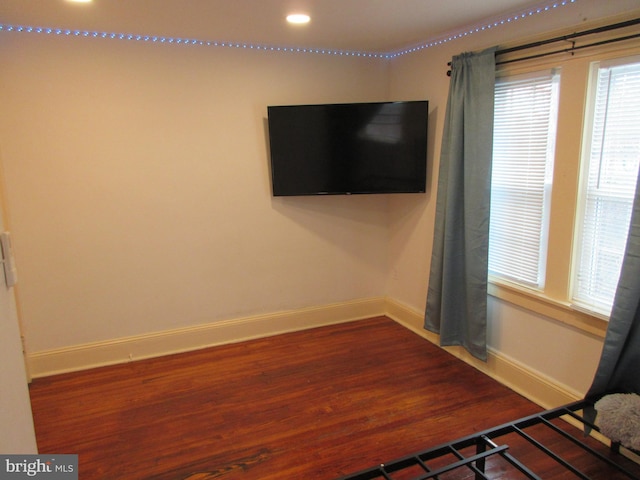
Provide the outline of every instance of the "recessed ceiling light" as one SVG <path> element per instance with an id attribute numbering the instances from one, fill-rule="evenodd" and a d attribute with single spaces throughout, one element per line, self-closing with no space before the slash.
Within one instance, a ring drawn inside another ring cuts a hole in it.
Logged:
<path id="1" fill-rule="evenodd" d="M 94 0 L 66 0 L 67 2 L 74 3 L 90 3 Z"/>
<path id="2" fill-rule="evenodd" d="M 306 14 L 291 14 L 286 17 L 286 18 L 289 23 L 296 24 L 304 24 L 309 23 L 310 19 L 310 16 Z"/>

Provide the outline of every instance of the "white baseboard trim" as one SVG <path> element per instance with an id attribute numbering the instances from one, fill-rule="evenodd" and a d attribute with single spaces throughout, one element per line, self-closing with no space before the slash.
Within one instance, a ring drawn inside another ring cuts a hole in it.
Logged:
<path id="1" fill-rule="evenodd" d="M 26 356 L 31 376 L 35 378 L 140 360 L 265 337 L 329 325 L 348 322 L 378 316 L 385 314 L 385 298 L 370 298 L 342 303 L 228 320 L 192 327 L 171 330 L 33 353 Z"/>
<path id="2" fill-rule="evenodd" d="M 28 354 L 27 361 L 32 377 L 36 378 L 179 353 L 329 325 L 385 315 L 434 344 L 439 346 L 439 336 L 423 328 L 423 314 L 412 309 L 390 298 L 377 297 L 335 304 L 215 322 L 203 325 L 111 340 Z M 446 351 L 469 364 L 544 408 L 551 408 L 580 399 L 579 394 L 536 371 L 494 350 L 490 350 L 487 363 L 477 360 L 460 347 L 443 347 Z"/>
<path id="3" fill-rule="evenodd" d="M 557 407 L 578 400 L 582 398 L 580 394 L 565 386 L 560 384 L 538 372 L 499 352 L 489 349 L 487 362 L 485 363 L 472 356 L 462 347 L 443 347 L 443 349 L 474 367 L 530 400 L 546 409 Z M 439 346 L 439 336 L 423 328 L 424 314 L 416 311 L 392 299 L 387 298 L 385 302 L 386 306 L 386 315 L 417 334 Z"/>

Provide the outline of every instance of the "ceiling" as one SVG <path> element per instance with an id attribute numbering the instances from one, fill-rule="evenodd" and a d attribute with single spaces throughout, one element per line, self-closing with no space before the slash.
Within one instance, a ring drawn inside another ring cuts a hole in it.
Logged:
<path id="1" fill-rule="evenodd" d="M 448 33 L 457 33 L 466 27 L 482 25 L 529 11 L 534 7 L 553 5 L 553 1 L 527 0 L 95 0 L 87 4 L 75 4 L 65 0 L 0 0 L 0 24 L 4 25 L 60 28 L 93 32 L 122 33 L 211 41 L 219 41 L 265 46 L 316 48 L 345 51 L 386 53 L 400 50 L 433 40 Z M 305 12 L 313 18 L 306 26 L 290 26 L 285 21 L 285 16 L 292 12 Z"/>

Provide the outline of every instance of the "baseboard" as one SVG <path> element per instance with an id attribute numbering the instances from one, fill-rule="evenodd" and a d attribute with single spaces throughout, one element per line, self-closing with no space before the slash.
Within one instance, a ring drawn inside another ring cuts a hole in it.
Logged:
<path id="1" fill-rule="evenodd" d="M 445 350 L 532 401 L 546 409 L 557 407 L 577 400 L 581 398 L 580 394 L 567 387 L 556 382 L 540 373 L 497 351 L 489 349 L 487 363 L 483 362 L 470 355 L 466 350 L 460 347 L 443 347 Z M 423 328 L 424 315 L 392 299 L 387 298 L 385 302 L 386 308 L 386 315 L 412 331 L 439 346 L 439 336 Z"/>
<path id="2" fill-rule="evenodd" d="M 313 328 L 383 315 L 385 311 L 385 298 L 370 298 L 342 303 L 228 320 L 197 326 L 111 340 L 28 354 L 27 360 L 31 376 L 35 378 L 105 366 L 189 351 Z"/>
<path id="3" fill-rule="evenodd" d="M 270 336 L 378 316 L 385 315 L 438 346 L 439 342 L 438 335 L 423 329 L 423 314 L 412 309 L 392 299 L 376 297 L 349 302 L 221 321 L 198 326 L 112 340 L 29 354 L 27 360 L 31 375 L 34 378 L 145 359 Z M 544 408 L 551 408 L 578 400 L 580 395 L 511 358 L 491 349 L 486 363 L 477 360 L 460 347 L 443 347 L 450 353 Z"/>

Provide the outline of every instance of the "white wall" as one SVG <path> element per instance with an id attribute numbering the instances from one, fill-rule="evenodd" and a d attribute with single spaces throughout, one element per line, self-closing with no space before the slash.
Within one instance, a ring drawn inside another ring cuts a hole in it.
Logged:
<path id="1" fill-rule="evenodd" d="M 316 55 L 283 54 L 3 32 L 0 37 L 0 147 L 7 183 L 7 198 L 21 280 L 18 299 L 30 354 L 260 314 L 386 295 L 418 312 L 424 311 L 431 249 L 439 152 L 448 90 L 447 62 L 454 54 L 521 39 L 639 8 L 638 0 L 580 0 L 574 4 L 388 61 Z M 430 102 L 428 190 L 426 195 L 367 196 L 275 199 L 270 196 L 265 124 L 268 104 L 305 103 L 427 98 Z M 601 340 L 566 325 L 524 311 L 499 300 L 492 300 L 491 348 L 570 389 L 584 391 L 598 360 Z"/>
<path id="2" fill-rule="evenodd" d="M 383 100 L 388 96 L 385 62 L 320 55 L 283 54 L 94 39 L 3 33 L 0 43 L 0 141 L 7 184 L 7 195 L 21 279 L 19 299 L 29 353 L 208 323 L 245 316 L 383 295 L 387 269 L 388 219 L 386 198 L 370 196 L 323 198 L 271 198 L 265 124 L 268 104 Z"/>
<path id="3" fill-rule="evenodd" d="M 623 0 L 604 2 L 593 0 L 580 0 L 574 4 L 522 19 L 509 25 L 483 31 L 397 59 L 391 64 L 391 94 L 428 97 L 431 113 L 428 194 L 422 203 L 417 205 L 399 197 L 390 200 L 390 262 L 388 282 L 389 296 L 419 312 L 424 312 L 427 290 L 436 198 L 437 175 L 449 80 L 446 74 L 451 57 L 465 51 L 477 51 L 496 45 L 508 43 L 524 43 L 544 32 L 577 31 L 585 29 L 588 22 L 619 15 L 640 8 L 640 2 Z M 589 387 L 599 359 L 603 338 L 565 324 L 520 308 L 496 298 L 489 298 L 489 346 L 495 354 L 521 365 L 577 396 L 584 394 Z"/>
<path id="4" fill-rule="evenodd" d="M 586 392 L 591 384 L 599 359 L 602 347 L 601 338 L 547 317 L 538 315 L 509 303 L 490 297 L 489 314 L 491 321 L 489 340 L 491 347 L 502 355 L 523 365 L 542 376 L 554 381 L 580 396 Z"/>

